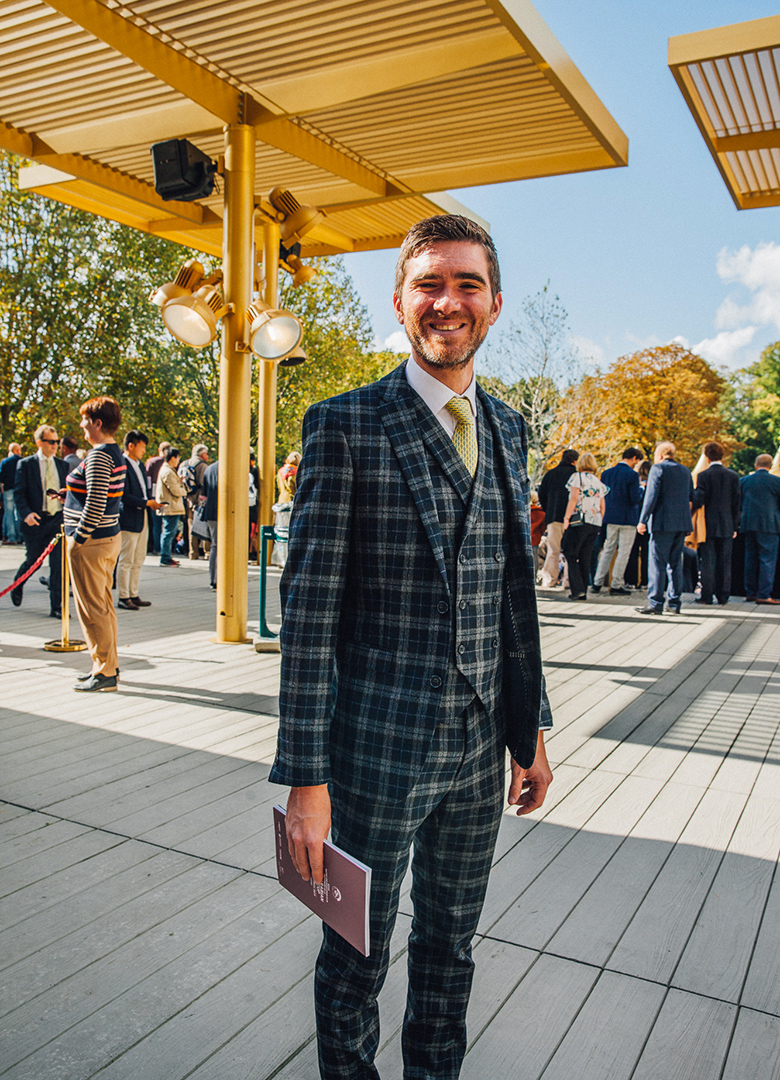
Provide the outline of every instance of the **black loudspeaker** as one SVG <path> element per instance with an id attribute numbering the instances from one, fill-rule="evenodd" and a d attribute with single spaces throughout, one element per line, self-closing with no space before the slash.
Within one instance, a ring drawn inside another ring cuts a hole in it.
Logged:
<path id="1" fill-rule="evenodd" d="M 173 139 L 155 144 L 150 148 L 153 159 L 155 192 L 164 200 L 192 201 L 209 196 L 214 189 L 217 164 L 189 141 Z"/>

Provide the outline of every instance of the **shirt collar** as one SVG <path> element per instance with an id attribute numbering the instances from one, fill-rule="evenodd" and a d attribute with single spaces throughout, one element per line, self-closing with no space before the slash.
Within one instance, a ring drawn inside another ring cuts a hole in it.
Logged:
<path id="1" fill-rule="evenodd" d="M 434 414 L 438 414 L 455 395 L 452 389 L 420 367 L 411 355 L 406 366 L 406 376 L 408 384 L 415 390 Z M 476 417 L 476 379 L 473 374 L 470 384 L 461 396 L 466 398 L 470 404 L 473 416 Z"/>

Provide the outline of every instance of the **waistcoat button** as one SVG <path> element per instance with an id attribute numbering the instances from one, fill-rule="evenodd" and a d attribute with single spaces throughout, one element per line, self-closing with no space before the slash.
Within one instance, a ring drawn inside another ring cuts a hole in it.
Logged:
<path id="1" fill-rule="evenodd" d="M 439 601 L 437 605 L 437 611 L 441 614 L 446 614 L 449 610 L 449 604 L 445 601 Z"/>
<path id="2" fill-rule="evenodd" d="M 497 550 L 494 557 L 497 562 L 500 562 L 502 558 L 502 553 L 498 551 Z"/>
<path id="3" fill-rule="evenodd" d="M 432 676 L 429 680 L 429 684 L 432 688 L 437 689 L 442 686 L 442 679 L 438 676 Z"/>
<path id="4" fill-rule="evenodd" d="M 464 610 L 467 606 L 467 601 L 464 599 L 460 599 L 458 605 L 458 606 L 460 610 Z"/>
<path id="5" fill-rule="evenodd" d="M 492 639 L 492 648 L 496 650 L 499 646 L 499 642 L 497 638 Z"/>
<path id="6" fill-rule="evenodd" d="M 467 561 L 467 557 L 465 554 L 461 553 L 459 557 L 459 561 L 461 564 L 465 564 L 468 560 Z"/>
<path id="7" fill-rule="evenodd" d="M 466 648 L 465 644 L 461 643 L 462 644 L 459 644 L 457 648 L 457 652 L 461 655 L 466 652 Z"/>

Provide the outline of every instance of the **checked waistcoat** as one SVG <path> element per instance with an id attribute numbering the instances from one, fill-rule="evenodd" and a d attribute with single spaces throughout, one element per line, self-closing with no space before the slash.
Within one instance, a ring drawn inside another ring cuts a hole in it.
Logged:
<path id="1" fill-rule="evenodd" d="M 504 495 L 494 463 L 494 450 L 490 424 L 481 406 L 478 411 L 478 434 L 479 456 L 476 474 L 469 490 L 463 479 L 468 474 L 454 446 L 452 466 L 448 472 L 431 452 L 427 461 L 442 536 L 451 601 L 454 646 L 442 693 L 441 712 L 443 717 L 457 717 L 477 696 L 487 710 L 493 710 L 498 696 L 501 671 L 501 610 L 504 570 L 507 553 Z"/>

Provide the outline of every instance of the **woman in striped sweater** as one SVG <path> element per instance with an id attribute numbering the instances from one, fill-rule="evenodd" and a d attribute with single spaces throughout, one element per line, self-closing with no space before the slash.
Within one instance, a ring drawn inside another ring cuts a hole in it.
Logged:
<path id="1" fill-rule="evenodd" d="M 81 677 L 74 688 L 79 691 L 114 691 L 118 684 L 117 622 L 112 595 L 113 572 L 120 550 L 119 509 L 125 481 L 126 461 L 114 437 L 121 423 L 121 411 L 117 402 L 111 397 L 97 397 L 82 404 L 80 425 L 92 448 L 82 462 L 67 476 L 67 492 L 64 509 L 64 527 L 78 617 L 92 658 L 92 671 Z"/>

